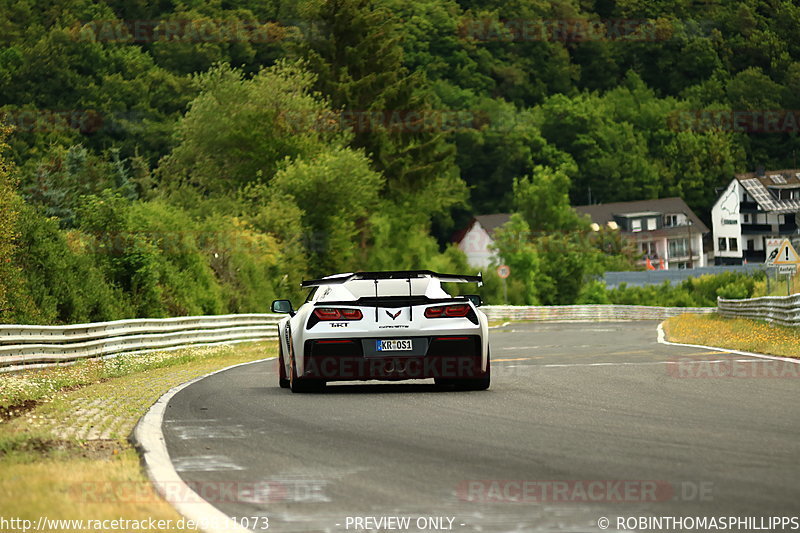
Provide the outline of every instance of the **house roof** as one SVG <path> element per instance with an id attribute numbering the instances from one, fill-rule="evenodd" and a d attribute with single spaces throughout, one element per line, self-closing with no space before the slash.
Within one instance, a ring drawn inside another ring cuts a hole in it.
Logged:
<path id="1" fill-rule="evenodd" d="M 450 241 L 457 243 L 460 243 L 466 235 L 472 228 L 476 222 L 481 224 L 480 225 L 493 239 L 495 230 L 510 220 L 510 214 L 504 213 L 499 214 L 475 215 L 468 225 L 455 233 Z"/>
<path id="2" fill-rule="evenodd" d="M 677 197 L 666 198 L 625 202 L 618 202 L 602 204 L 579 206 L 574 207 L 575 210 L 590 217 L 592 222 L 602 225 L 614 220 L 614 215 L 623 215 L 647 213 L 678 214 L 686 214 L 692 222 L 692 227 L 704 234 L 709 231 L 706 225 L 701 221 L 681 198 Z M 685 227 L 678 226 L 673 228 L 664 228 L 655 231 L 661 234 L 680 233 L 685 232 Z M 640 232 L 644 233 L 656 233 L 654 232 Z"/>
<path id="3" fill-rule="evenodd" d="M 778 199 L 773 196 L 769 189 L 777 189 L 796 188 L 800 187 L 800 169 L 784 169 L 765 171 L 761 174 L 754 172 L 736 174 L 735 177 L 759 205 L 765 211 L 776 213 L 792 213 L 800 211 L 800 199 Z"/>
<path id="4" fill-rule="evenodd" d="M 501 226 L 510 220 L 511 215 L 507 213 L 503 213 L 499 214 L 477 215 L 475 218 L 492 238 L 494 235 L 494 231 Z"/>
<path id="5" fill-rule="evenodd" d="M 589 216 L 593 222 L 603 225 L 610 221 L 614 220 L 614 215 L 627 216 L 665 214 L 686 214 L 692 222 L 692 227 L 697 231 L 704 233 L 710 232 L 708 228 L 694 213 L 680 197 L 669 197 L 660 199 L 610 203 L 573 207 L 576 211 Z M 510 220 L 510 214 L 506 213 L 475 215 L 469 225 L 456 233 L 453 237 L 453 242 L 460 242 L 477 221 L 493 239 L 495 230 Z M 657 230 L 637 232 L 649 235 L 669 235 L 686 233 L 686 225 Z"/>

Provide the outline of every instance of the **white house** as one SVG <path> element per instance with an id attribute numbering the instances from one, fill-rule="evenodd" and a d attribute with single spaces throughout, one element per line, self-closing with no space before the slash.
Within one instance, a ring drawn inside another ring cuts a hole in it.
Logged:
<path id="1" fill-rule="evenodd" d="M 593 222 L 599 225 L 615 224 L 624 236 L 634 241 L 645 256 L 642 260 L 643 266 L 649 258 L 651 265 L 656 269 L 692 268 L 706 266 L 706 259 L 703 250 L 703 236 L 710 231 L 681 198 L 665 198 L 654 200 L 610 203 L 575 207 L 576 211 L 589 216 Z M 469 263 L 477 267 L 487 267 L 492 261 L 493 255 L 489 248 L 492 243 L 495 230 L 511 219 L 509 214 L 476 215 L 467 227 L 455 235 L 454 240 L 466 255 Z"/>
<path id="2" fill-rule="evenodd" d="M 800 170 L 778 170 L 737 174 L 720 195 L 712 209 L 713 245 L 716 264 L 740 264 L 744 262 L 764 262 L 766 258 L 766 239 L 779 237 L 788 238 L 794 237 L 795 243 L 800 235 L 797 224 L 800 220 Z"/>
<path id="3" fill-rule="evenodd" d="M 623 236 L 636 242 L 643 255 L 642 264 L 647 265 L 648 259 L 654 269 L 677 269 L 706 267 L 706 258 L 703 252 L 703 236 L 710 231 L 681 198 L 672 197 L 659 199 L 591 205 L 575 207 L 576 211 L 587 215 L 598 225 L 616 224 Z"/>
<path id="4" fill-rule="evenodd" d="M 461 250 L 466 254 L 469 264 L 476 267 L 488 267 L 493 258 L 493 254 L 488 247 L 493 243 L 494 231 L 499 227 L 508 222 L 510 218 L 510 214 L 490 214 L 488 215 L 479 215 L 475 216 L 467 227 L 458 233 L 453 239 Z"/>

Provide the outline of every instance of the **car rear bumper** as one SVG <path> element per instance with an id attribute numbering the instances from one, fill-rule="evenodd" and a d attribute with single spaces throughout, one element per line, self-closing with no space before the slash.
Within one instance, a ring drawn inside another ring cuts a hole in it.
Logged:
<path id="1" fill-rule="evenodd" d="M 477 378 L 485 375 L 482 366 L 481 339 L 479 335 L 460 335 L 444 336 L 440 335 L 428 337 L 405 337 L 414 340 L 414 350 L 407 352 L 376 352 L 370 349 L 370 343 L 377 342 L 375 338 L 327 339 L 307 340 L 304 346 L 304 366 L 303 377 L 329 381 L 426 379 L 430 378 L 461 379 Z"/>

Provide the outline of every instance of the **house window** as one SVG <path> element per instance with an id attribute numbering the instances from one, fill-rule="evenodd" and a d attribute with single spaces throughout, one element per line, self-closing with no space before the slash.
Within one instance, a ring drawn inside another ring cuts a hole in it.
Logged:
<path id="1" fill-rule="evenodd" d="M 680 239 L 672 239 L 668 241 L 668 251 L 671 258 L 688 256 L 688 240 L 684 238 Z"/>
<path id="2" fill-rule="evenodd" d="M 750 215 L 748 214 L 743 214 L 743 223 L 748 224 L 750 223 Z"/>
<path id="3" fill-rule="evenodd" d="M 648 218 L 647 221 L 647 230 L 650 231 L 655 230 L 657 227 L 657 219 L 655 218 Z"/>
<path id="4" fill-rule="evenodd" d="M 678 224 L 678 219 L 677 215 L 665 215 L 663 221 L 665 227 L 670 227 L 677 226 Z"/>
<path id="5" fill-rule="evenodd" d="M 779 199 L 783 200 L 800 199 L 800 189 L 780 189 L 778 192 Z"/>
<path id="6" fill-rule="evenodd" d="M 641 248 L 642 252 L 645 256 L 652 257 L 656 255 L 656 250 L 655 243 L 650 241 L 641 242 Z"/>
<path id="7" fill-rule="evenodd" d="M 748 239 L 747 242 L 747 248 L 749 251 L 753 251 L 755 246 L 755 241 L 752 239 Z"/>
<path id="8" fill-rule="evenodd" d="M 727 242 L 726 238 L 722 237 L 718 239 L 718 250 L 721 251 L 727 251 Z"/>
<path id="9" fill-rule="evenodd" d="M 634 219 L 632 220 L 631 221 L 631 231 L 633 232 L 637 232 L 641 231 L 642 227 L 641 223 L 641 219 Z"/>
<path id="10" fill-rule="evenodd" d="M 738 251 L 738 239 L 736 238 L 729 238 L 729 247 L 730 251 L 734 252 Z"/>

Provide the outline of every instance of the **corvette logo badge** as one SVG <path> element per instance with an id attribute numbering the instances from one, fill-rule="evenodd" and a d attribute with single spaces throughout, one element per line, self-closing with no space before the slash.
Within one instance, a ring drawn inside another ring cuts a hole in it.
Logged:
<path id="1" fill-rule="evenodd" d="M 400 315 L 401 311 L 402 310 L 398 310 L 397 313 L 394 314 L 390 313 L 387 309 L 386 314 L 394 320 Z"/>

